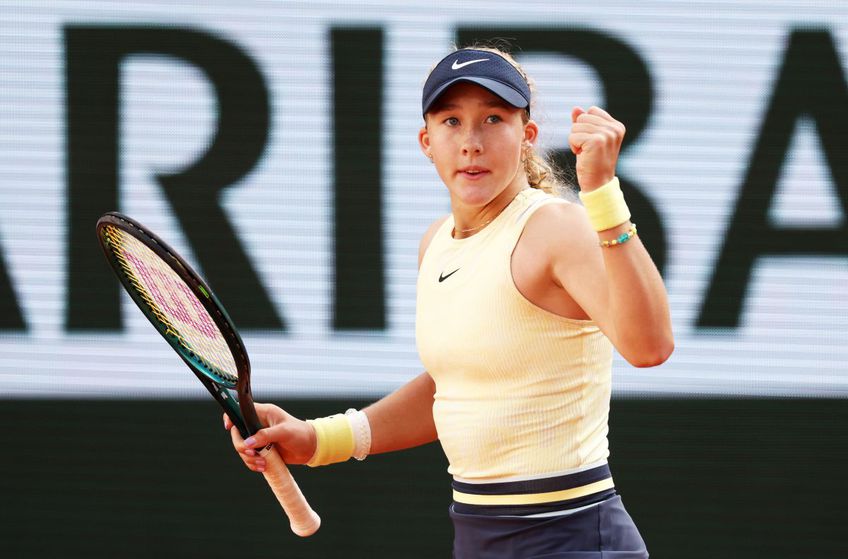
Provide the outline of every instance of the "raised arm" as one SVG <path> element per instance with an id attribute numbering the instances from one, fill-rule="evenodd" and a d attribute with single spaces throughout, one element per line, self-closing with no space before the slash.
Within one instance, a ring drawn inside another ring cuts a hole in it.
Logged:
<path id="1" fill-rule="evenodd" d="M 667 297 L 661 276 L 637 234 L 624 243 L 605 248 L 599 246 L 601 242 L 617 239 L 631 231 L 632 224 L 629 219 L 611 228 L 596 231 L 584 209 L 578 205 L 562 206 L 545 213 L 548 223 L 543 225 L 552 233 L 548 247 L 553 276 L 607 335 L 621 355 L 633 365 L 642 367 L 658 365 L 669 357 L 674 347 Z M 617 157 L 624 134 L 624 126 L 600 108 L 592 107 L 587 113 L 576 107 L 572 113 L 573 127 L 569 139 L 570 147 L 577 157 L 577 173 L 582 197 L 614 180 Z"/>

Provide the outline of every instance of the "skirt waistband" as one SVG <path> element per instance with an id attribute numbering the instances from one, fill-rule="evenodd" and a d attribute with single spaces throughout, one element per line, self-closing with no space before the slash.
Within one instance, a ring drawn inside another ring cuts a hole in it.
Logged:
<path id="1" fill-rule="evenodd" d="M 504 515 L 517 515 L 535 514 L 579 507 L 603 500 L 615 494 L 614 484 L 608 464 L 575 473 L 547 478 L 497 483 L 469 483 L 452 481 L 454 506 L 456 512 L 469 514 Z"/>

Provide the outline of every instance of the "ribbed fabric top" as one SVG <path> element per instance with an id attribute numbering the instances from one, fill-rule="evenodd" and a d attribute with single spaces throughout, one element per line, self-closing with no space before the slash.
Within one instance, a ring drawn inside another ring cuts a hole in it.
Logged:
<path id="1" fill-rule="evenodd" d="M 450 464 L 448 471 L 457 479 L 472 482 L 516 479 L 575 471 L 605 461 L 609 453 L 607 439 L 611 376 L 612 346 L 593 321 L 565 318 L 535 306 L 520 293 L 513 282 L 510 266 L 512 252 L 531 214 L 547 203 L 569 203 L 535 189 L 524 189 L 485 229 L 466 239 L 453 239 L 454 220 L 451 215 L 436 232 L 422 260 L 417 283 L 416 339 L 421 360 L 436 383 L 434 416 L 439 438 Z"/>

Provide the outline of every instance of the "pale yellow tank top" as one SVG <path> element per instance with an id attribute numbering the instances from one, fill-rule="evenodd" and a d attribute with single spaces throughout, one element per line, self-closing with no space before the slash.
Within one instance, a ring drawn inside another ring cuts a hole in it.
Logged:
<path id="1" fill-rule="evenodd" d="M 433 412 L 439 438 L 450 464 L 448 471 L 457 479 L 470 481 L 505 480 L 571 472 L 605 462 L 609 453 L 607 439 L 611 376 L 612 346 L 593 321 L 564 318 L 531 304 L 515 287 L 510 268 L 511 254 L 532 212 L 548 203 L 569 203 L 532 188 L 520 192 L 498 217 L 477 234 L 460 240 L 452 237 L 454 221 L 451 215 L 435 233 L 421 263 L 417 284 L 416 336 L 420 358 L 437 385 Z"/>

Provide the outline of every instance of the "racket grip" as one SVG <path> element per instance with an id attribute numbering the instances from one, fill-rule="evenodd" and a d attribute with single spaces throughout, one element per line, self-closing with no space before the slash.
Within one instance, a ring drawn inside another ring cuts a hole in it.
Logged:
<path id="1" fill-rule="evenodd" d="M 318 530 L 321 522 L 320 518 L 309 505 L 285 463 L 272 444 L 261 451 L 260 455 L 264 457 L 266 464 L 266 468 L 263 474 L 289 519 L 292 531 L 298 536 L 305 537 L 312 535 Z"/>

